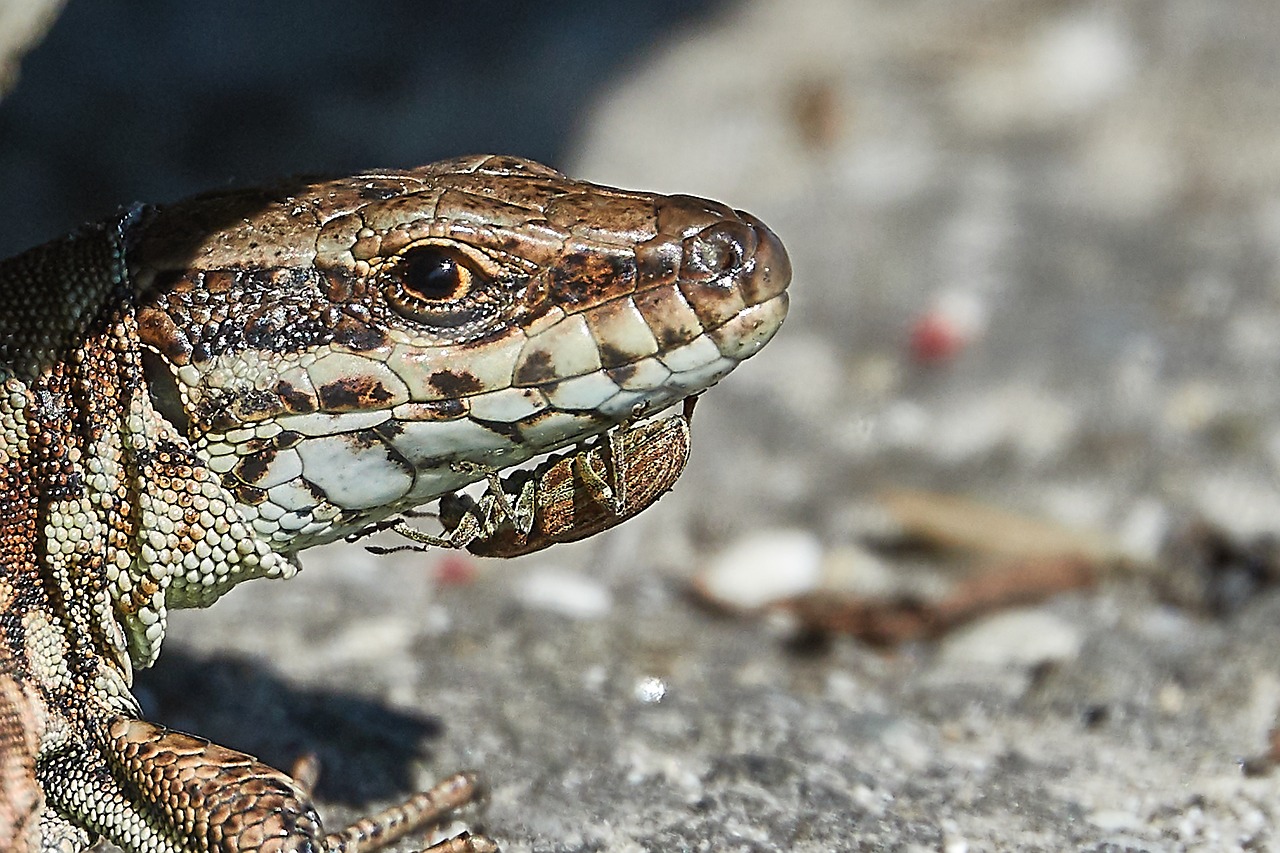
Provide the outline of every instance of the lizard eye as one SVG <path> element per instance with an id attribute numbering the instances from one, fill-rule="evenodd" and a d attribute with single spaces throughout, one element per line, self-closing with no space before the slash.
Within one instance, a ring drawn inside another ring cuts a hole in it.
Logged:
<path id="1" fill-rule="evenodd" d="M 469 259 L 459 251 L 443 246 L 429 245 L 412 249 L 405 253 L 395 265 L 391 273 L 400 295 L 407 300 L 429 303 L 453 302 L 465 297 L 482 276 Z"/>
<path id="2" fill-rule="evenodd" d="M 481 325 L 498 310 L 501 291 L 490 286 L 494 281 L 491 275 L 481 268 L 477 261 L 462 250 L 446 245 L 429 244 L 411 247 L 389 264 L 383 274 L 384 292 L 391 308 L 404 318 L 433 327 L 461 328 Z"/>

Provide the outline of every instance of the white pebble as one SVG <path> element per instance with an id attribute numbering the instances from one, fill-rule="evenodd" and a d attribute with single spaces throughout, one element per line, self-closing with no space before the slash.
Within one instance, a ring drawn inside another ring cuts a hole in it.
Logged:
<path id="1" fill-rule="evenodd" d="M 999 613 L 959 630 L 945 640 L 941 649 L 941 660 L 947 664 L 975 664 L 996 667 L 1031 666 L 1050 661 L 1065 661 L 1073 659 L 1079 654 L 1083 641 L 1079 631 L 1063 619 L 1041 610 L 1024 609 Z"/>
<path id="2" fill-rule="evenodd" d="M 584 575 L 557 569 L 545 569 L 529 573 L 520 584 L 520 594 L 523 602 L 533 607 L 554 612 L 575 619 L 596 619 L 607 615 L 613 606 L 610 592 L 600 581 Z"/>
<path id="3" fill-rule="evenodd" d="M 805 531 L 779 529 L 750 534 L 733 543 L 711 559 L 696 581 L 702 593 L 712 600 L 727 607 L 746 610 L 758 609 L 772 602 L 804 594 L 815 590 L 821 582 L 823 550 L 817 536 Z"/>

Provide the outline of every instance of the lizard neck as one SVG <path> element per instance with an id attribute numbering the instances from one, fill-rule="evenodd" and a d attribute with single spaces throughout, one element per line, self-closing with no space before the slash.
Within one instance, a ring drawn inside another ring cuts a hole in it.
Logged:
<path id="1" fill-rule="evenodd" d="M 120 439 L 119 401 L 126 390 L 116 386 L 118 345 L 102 352 L 104 342 L 120 339 L 115 323 L 125 309 L 125 283 L 121 277 L 123 248 L 121 221 L 94 226 L 0 264 L 0 295 L 13 307 L 0 318 L 0 460 L 5 476 L 0 488 L 0 609 L 5 653 L 22 681 L 37 686 L 53 722 L 63 709 L 83 708 L 86 697 L 107 697 L 114 705 L 133 706 L 126 689 L 132 677 L 126 642 L 109 595 L 109 578 L 120 537 L 112 531 L 131 515 L 127 507 L 105 497 L 101 450 Z"/>
<path id="2" fill-rule="evenodd" d="M 0 453 L 13 474 L 0 489 L 0 514 L 12 540 L 5 550 L 5 574 L 24 595 L 49 599 L 12 612 L 50 614 L 57 624 L 38 631 L 41 652 L 66 658 L 41 669 L 84 690 L 86 682 L 103 681 L 90 691 L 97 696 L 126 695 L 132 667 L 152 664 L 164 635 L 168 595 L 177 586 L 191 599 L 187 574 L 209 582 L 197 584 L 203 604 L 246 577 L 286 573 L 291 564 L 244 530 L 233 500 L 175 427 L 155 410 L 146 384 L 131 285 L 124 259 L 129 226 L 139 214 L 133 210 L 120 218 L 11 259 L 0 266 L 0 294 L 26 312 L 51 311 L 52 321 L 35 322 L 21 312 L 0 321 L 0 375 L 7 391 L 0 405 Z M 16 630 L 27 654 L 35 642 Z"/>

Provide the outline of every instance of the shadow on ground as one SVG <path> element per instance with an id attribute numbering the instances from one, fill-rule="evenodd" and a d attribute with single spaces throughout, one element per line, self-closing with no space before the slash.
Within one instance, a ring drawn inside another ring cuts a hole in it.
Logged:
<path id="1" fill-rule="evenodd" d="M 227 747 L 245 751 L 286 772 L 301 755 L 314 754 L 321 760 L 321 778 L 316 790 L 319 798 L 350 804 L 397 798 L 417 787 L 414 764 L 429 759 L 429 745 L 443 734 L 443 724 L 436 716 L 393 709 L 381 701 L 340 690 L 304 689 L 288 683 L 269 668 L 241 656 L 201 656 L 177 647 L 168 649 L 154 669 L 138 674 L 137 691 L 148 718 L 177 730 L 194 733 Z"/>

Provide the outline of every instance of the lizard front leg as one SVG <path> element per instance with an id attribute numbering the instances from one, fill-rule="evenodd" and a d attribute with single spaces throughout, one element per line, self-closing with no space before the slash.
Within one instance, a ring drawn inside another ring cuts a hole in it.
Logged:
<path id="1" fill-rule="evenodd" d="M 139 719 L 118 716 L 103 723 L 94 748 L 70 749 L 43 757 L 36 771 L 51 806 L 74 822 L 113 840 L 130 853 L 363 853 L 369 853 L 436 824 L 476 796 L 476 781 L 470 774 L 459 773 L 393 807 L 360 820 L 344 830 L 326 835 L 304 784 L 246 754 Z M 427 848 L 432 853 L 497 851 L 497 846 L 486 837 L 466 835 Z"/>

